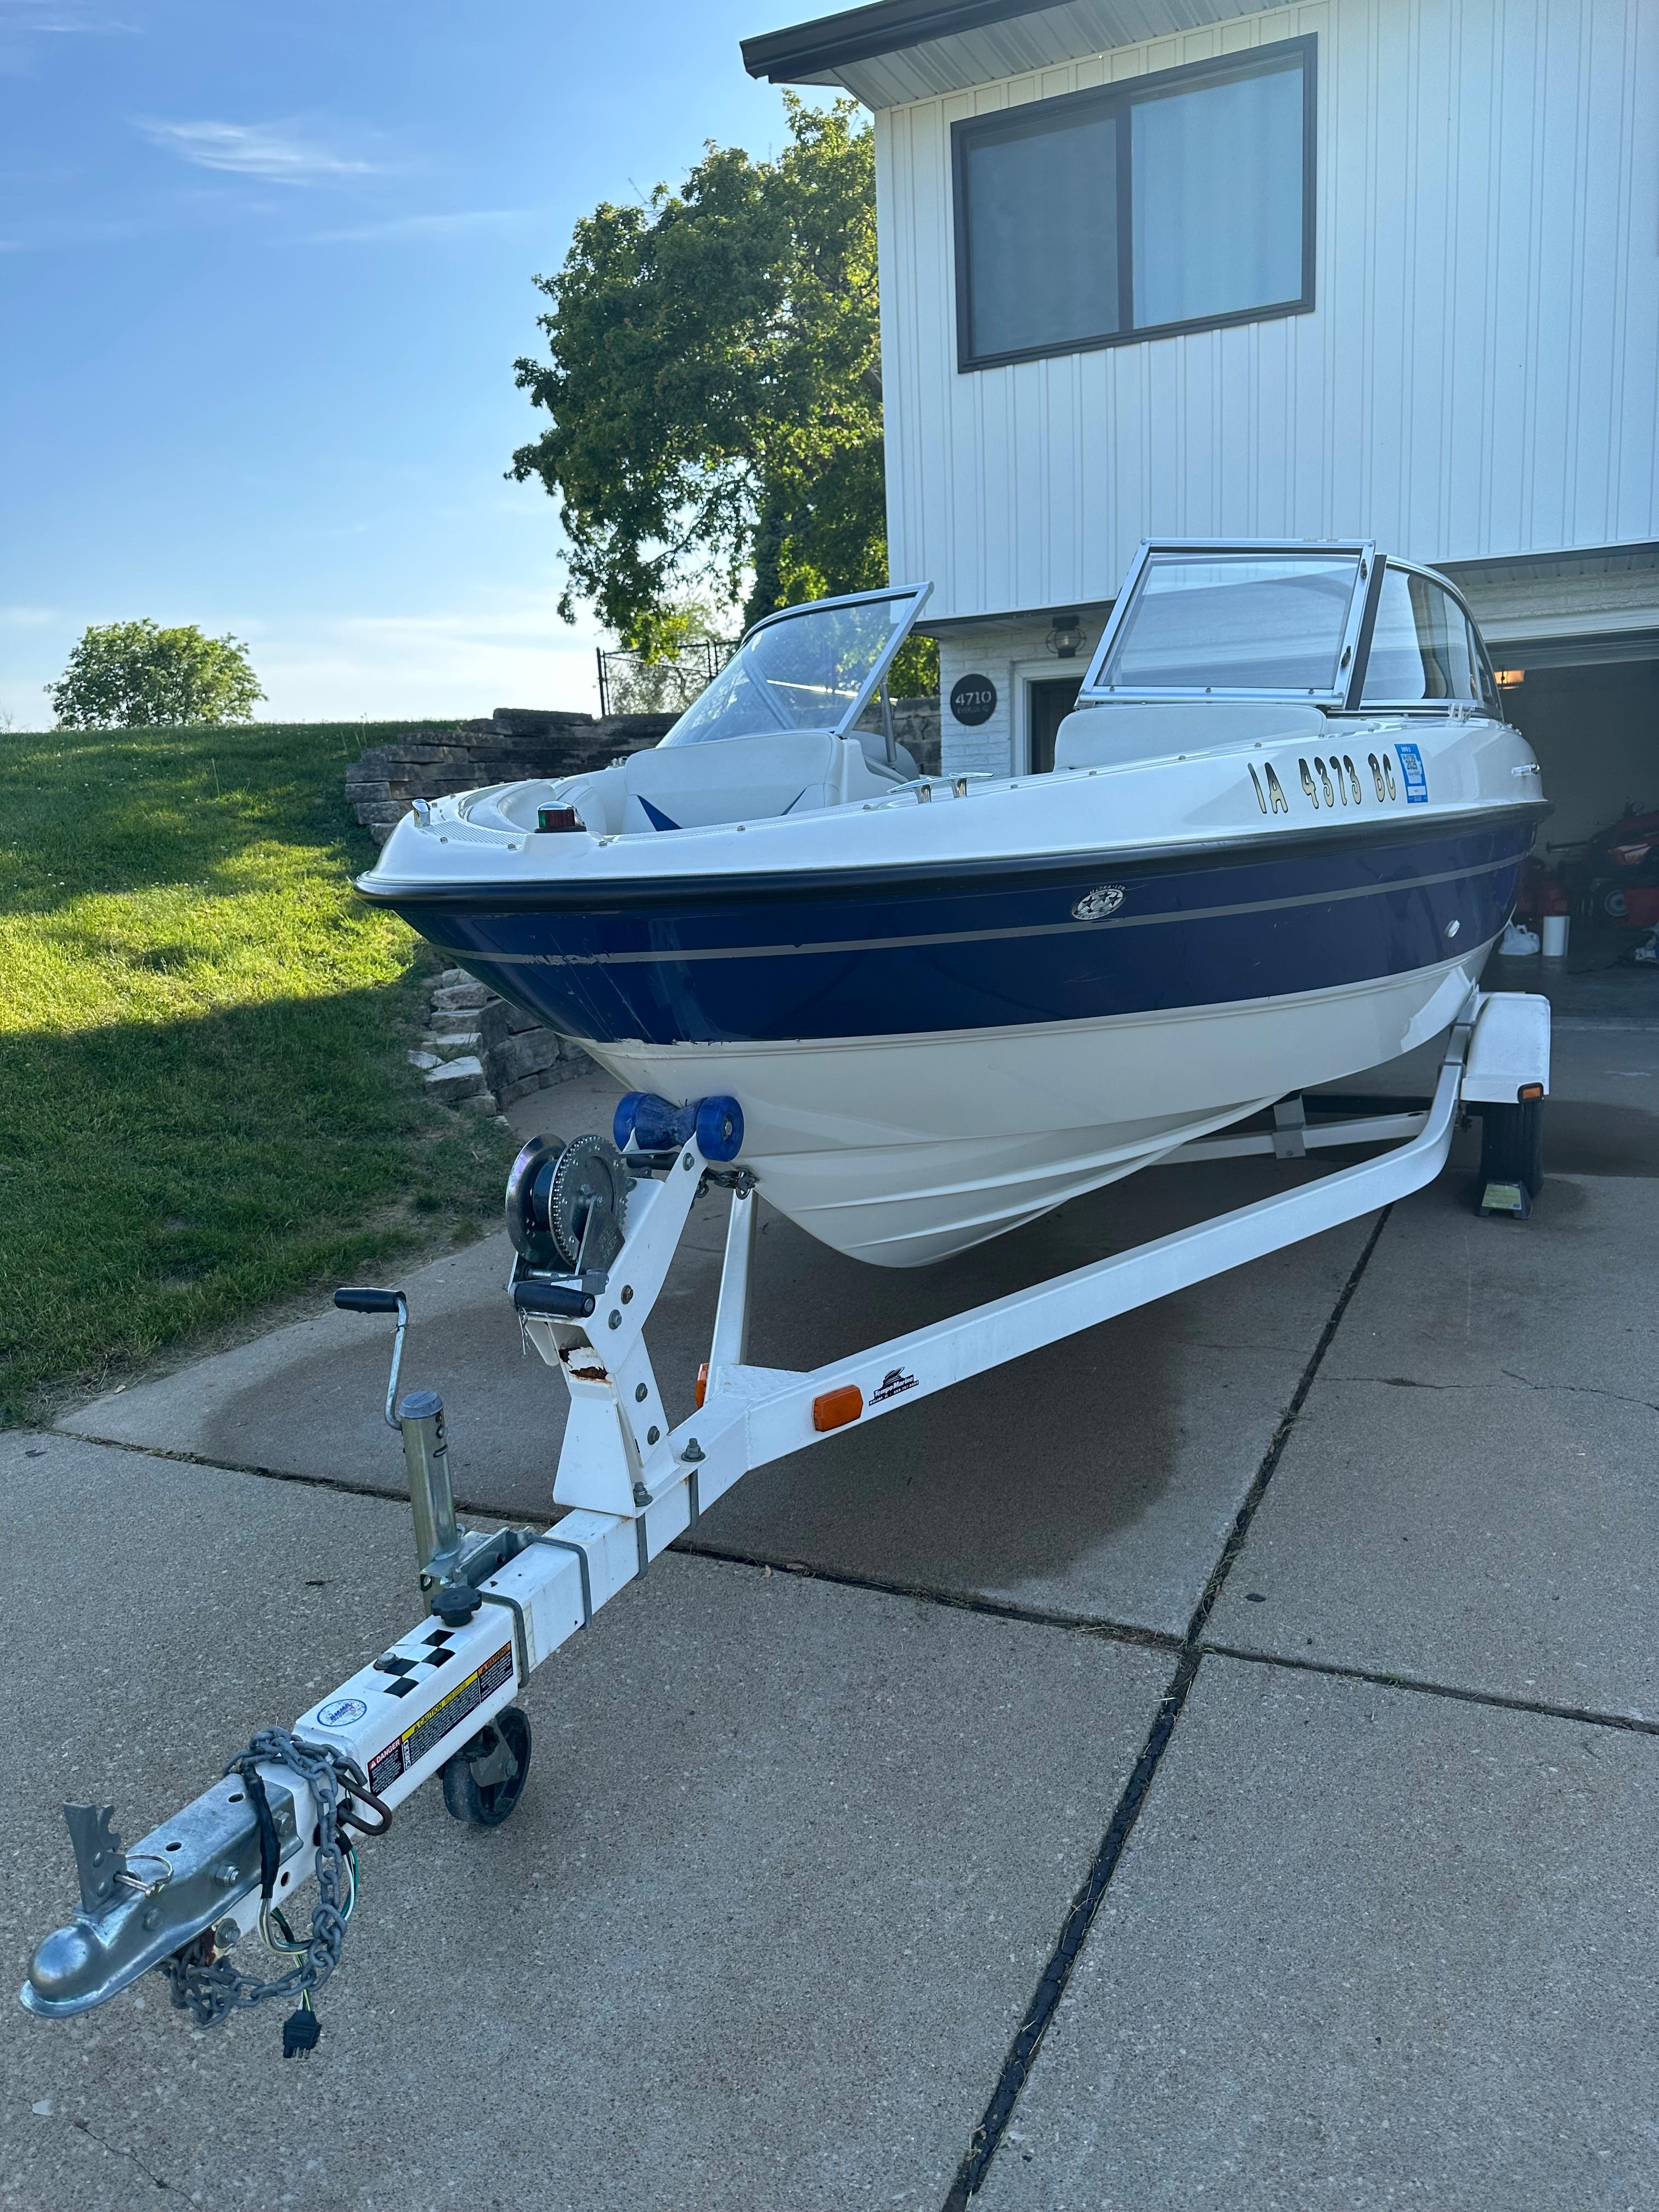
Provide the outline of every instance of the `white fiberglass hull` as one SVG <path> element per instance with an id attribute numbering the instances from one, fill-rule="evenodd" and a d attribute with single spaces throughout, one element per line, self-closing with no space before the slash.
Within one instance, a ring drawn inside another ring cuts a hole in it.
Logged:
<path id="1" fill-rule="evenodd" d="M 1042 1026 L 769 1043 L 584 1042 L 584 1048 L 629 1088 L 676 1099 L 729 1094 L 743 1103 L 746 1127 L 741 1156 L 772 1204 L 823 1243 L 868 1263 L 897 1267 L 927 1264 L 1026 1223 L 1071 1198 L 1143 1168 L 1188 1139 L 1239 1119 L 1292 1091 L 1346 1077 L 1410 1051 L 1445 1028 L 1479 976 L 1490 942 L 1442 964 L 1339 989 Z"/>

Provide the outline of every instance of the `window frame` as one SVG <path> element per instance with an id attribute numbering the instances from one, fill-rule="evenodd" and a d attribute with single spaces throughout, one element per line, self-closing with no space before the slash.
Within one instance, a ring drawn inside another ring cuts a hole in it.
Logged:
<path id="1" fill-rule="evenodd" d="M 1500 720 L 1505 718 L 1485 638 L 1463 593 L 1448 575 L 1421 563 L 1388 555 L 1377 562 L 1376 594 L 1379 606 L 1383 571 L 1389 568 L 1407 576 L 1415 575 L 1448 596 L 1467 622 L 1475 651 L 1475 662 L 1481 690 L 1477 699 L 1394 701 L 1384 698 L 1364 700 L 1363 694 L 1368 673 L 1372 635 L 1369 627 L 1364 640 L 1364 653 L 1351 693 L 1349 711 L 1366 714 L 1443 714 L 1451 704 L 1478 709 Z"/>
<path id="2" fill-rule="evenodd" d="M 1317 33 L 1311 33 L 1097 87 L 958 118 L 951 124 L 952 211 L 958 374 L 1312 313 L 1315 307 L 1316 236 Z M 1302 291 L 1297 299 L 1176 322 L 1121 328 L 1112 332 L 983 354 L 972 351 L 972 295 L 967 170 L 969 154 L 977 137 L 1041 136 L 1062 112 L 1110 114 L 1115 123 L 1118 307 L 1120 318 L 1133 316 L 1133 273 L 1131 112 L 1135 103 L 1174 91 L 1279 71 L 1291 55 L 1300 55 L 1303 80 Z"/>
<path id="3" fill-rule="evenodd" d="M 1317 706 L 1328 714 L 1345 711 L 1364 678 L 1383 562 L 1371 540 L 1144 538 L 1114 605 L 1080 688 L 1079 702 L 1097 705 L 1141 700 L 1269 699 Z M 1313 556 L 1353 559 L 1357 573 L 1339 642 L 1335 682 L 1329 688 L 1231 685 L 1106 685 L 1101 681 L 1139 604 L 1154 556 L 1169 553 L 1191 558 L 1274 559 Z"/>

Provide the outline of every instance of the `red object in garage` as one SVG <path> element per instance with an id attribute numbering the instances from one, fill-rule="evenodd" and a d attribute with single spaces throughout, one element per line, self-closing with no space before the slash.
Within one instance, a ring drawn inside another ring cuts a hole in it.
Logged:
<path id="1" fill-rule="evenodd" d="M 1632 809 L 1589 841 L 1574 872 L 1578 878 L 1580 910 L 1587 915 L 1616 926 L 1648 929 L 1659 925 L 1659 811 L 1637 812 Z"/>
<path id="2" fill-rule="evenodd" d="M 1565 884 L 1556 877 L 1547 877 L 1538 884 L 1534 902 L 1534 910 L 1539 915 L 1567 915 L 1571 912 L 1571 899 Z"/>

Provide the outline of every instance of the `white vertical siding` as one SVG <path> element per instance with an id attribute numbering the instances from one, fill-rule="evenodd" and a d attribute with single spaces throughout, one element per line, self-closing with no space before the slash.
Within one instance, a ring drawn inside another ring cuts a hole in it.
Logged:
<path id="1" fill-rule="evenodd" d="M 1109 599 L 1144 534 L 1368 535 L 1413 558 L 1467 559 L 1659 538 L 1659 0 L 1304 0 L 1291 6 L 877 114 L 891 558 L 896 577 L 932 577 L 940 617 Z M 1316 307 L 1308 315 L 963 374 L 957 369 L 949 128 L 953 119 L 1310 32 L 1319 37 Z"/>

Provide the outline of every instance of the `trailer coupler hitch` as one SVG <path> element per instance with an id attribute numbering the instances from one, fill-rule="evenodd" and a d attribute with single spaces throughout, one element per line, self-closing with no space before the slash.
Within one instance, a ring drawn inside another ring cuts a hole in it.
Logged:
<path id="1" fill-rule="evenodd" d="M 167 1972 L 176 2004 L 188 2005 L 204 2023 L 270 1995 L 299 1995 L 308 2014 L 311 1993 L 333 1970 L 356 1881 L 355 1871 L 337 1872 L 355 1853 L 344 1832 L 349 1821 L 365 1833 L 383 1832 L 391 1817 L 353 1765 L 331 1748 L 301 1744 L 283 1730 L 264 1730 L 217 1784 L 131 1849 L 113 1827 L 113 1807 L 64 1805 L 80 1881 L 81 1906 L 72 1923 L 47 1936 L 34 1954 L 21 1996 L 26 2008 L 41 2017 L 64 2018 L 100 2005 L 154 1967 Z M 272 1982 L 239 1973 L 225 1959 L 241 1936 L 258 1925 L 270 1936 L 273 1923 L 284 1932 L 273 1947 L 297 1961 Z M 287 1929 L 281 1900 L 307 1874 L 316 1872 L 319 1892 L 310 1943 L 298 1943 Z"/>

